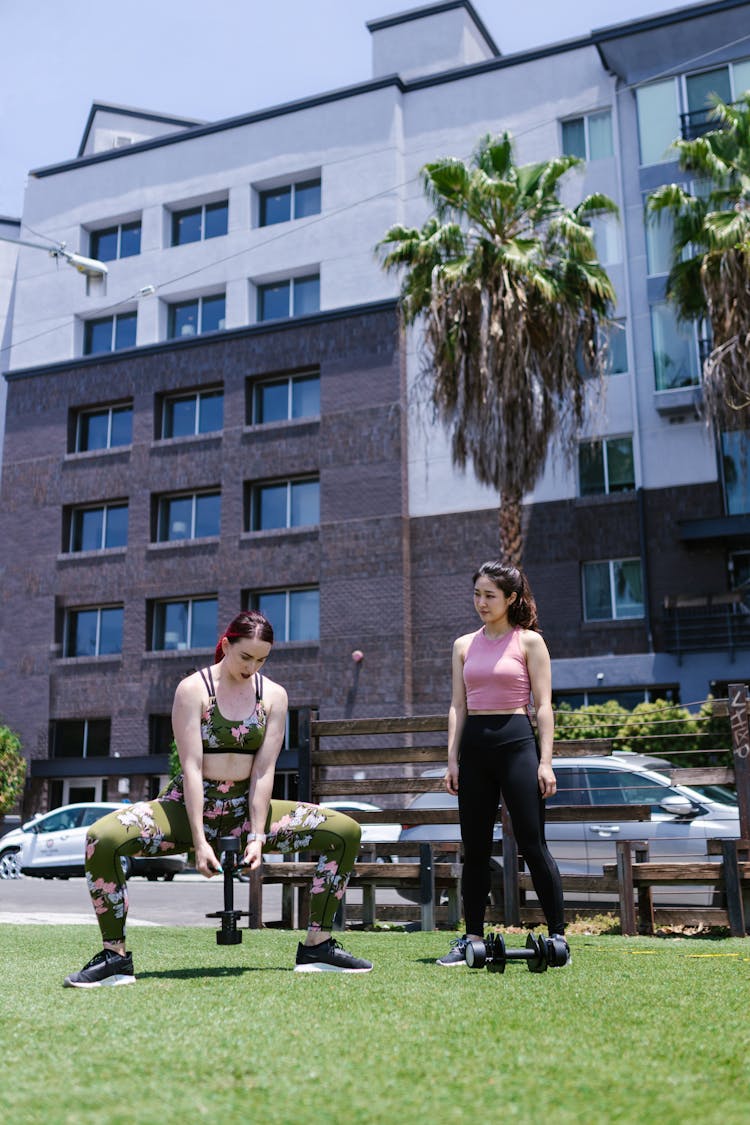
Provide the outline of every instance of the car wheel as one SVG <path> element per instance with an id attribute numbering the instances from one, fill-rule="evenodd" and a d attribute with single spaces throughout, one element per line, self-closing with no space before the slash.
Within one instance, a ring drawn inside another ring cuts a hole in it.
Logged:
<path id="1" fill-rule="evenodd" d="M 147 881 L 157 881 L 158 877 L 158 874 L 150 870 L 146 875 Z"/>
<path id="2" fill-rule="evenodd" d="M 15 879 L 23 877 L 18 859 L 19 849 L 8 849 L 0 855 L 0 879 Z"/>
<path id="3" fill-rule="evenodd" d="M 170 882 L 174 880 L 175 874 L 174 872 L 166 872 L 163 877 L 164 882 Z"/>

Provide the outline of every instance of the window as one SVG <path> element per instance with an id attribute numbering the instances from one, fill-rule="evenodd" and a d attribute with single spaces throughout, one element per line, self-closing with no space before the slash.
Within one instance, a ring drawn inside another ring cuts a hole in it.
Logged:
<path id="1" fill-rule="evenodd" d="M 668 274 L 672 267 L 674 226 L 672 217 L 666 212 L 654 213 L 647 210 L 645 218 L 646 248 L 647 254 L 647 271 L 649 276 L 655 276 Z"/>
<path id="2" fill-rule="evenodd" d="M 726 514 L 731 515 L 750 514 L 750 438 L 745 431 L 722 432 L 721 439 L 722 473 Z"/>
<path id="3" fill-rule="evenodd" d="M 629 771 L 587 766 L 586 771 L 591 801 L 594 806 L 609 805 L 626 805 L 643 804 L 655 807 L 668 795 L 678 795 L 669 786 L 641 774 Z"/>
<path id="4" fill-rule="evenodd" d="M 318 178 L 259 192 L 259 223 L 261 227 L 318 214 L 321 210 L 321 180 Z"/>
<path id="5" fill-rule="evenodd" d="M 71 610 L 67 612 L 64 646 L 64 655 L 68 657 L 113 655 L 122 652 L 123 621 L 123 606 L 113 606 Z"/>
<path id="6" fill-rule="evenodd" d="M 128 525 L 128 503 L 115 503 L 83 508 L 74 508 L 71 513 L 70 526 L 70 534 L 68 548 L 71 553 L 124 547 L 127 543 Z"/>
<path id="7" fill-rule="evenodd" d="M 320 522 L 320 487 L 318 478 L 277 482 L 254 486 L 251 491 L 250 517 L 249 528 L 253 531 L 265 531 L 277 529 L 316 525 Z"/>
<path id="8" fill-rule="evenodd" d="M 676 155 L 671 146 L 680 131 L 680 123 L 678 107 L 678 92 L 676 81 L 672 78 L 638 88 L 636 92 L 641 164 L 645 166 L 675 159 Z"/>
<path id="9" fill-rule="evenodd" d="M 251 423 L 260 424 L 309 417 L 317 417 L 320 413 L 320 377 L 317 373 L 282 377 L 250 384 L 251 398 L 248 402 L 248 418 Z"/>
<path id="10" fill-rule="evenodd" d="M 219 491 L 213 491 L 160 497 L 158 502 L 156 539 L 160 542 L 186 540 L 198 538 L 218 537 L 220 528 L 220 517 L 221 497 Z"/>
<path id="11" fill-rule="evenodd" d="M 132 404 L 82 411 L 76 416 L 75 441 L 74 452 L 81 452 L 108 449 L 130 444 L 132 440 Z"/>
<path id="12" fill-rule="evenodd" d="M 579 475 L 580 495 L 584 496 L 613 493 L 632 490 L 635 486 L 634 466 L 632 437 L 621 437 L 582 443 L 579 447 Z"/>
<path id="13" fill-rule="evenodd" d="M 699 385 L 701 374 L 695 324 L 679 321 L 672 307 L 664 302 L 651 306 L 652 344 L 656 391 Z"/>
<path id="14" fill-rule="evenodd" d="M 607 350 L 606 367 L 606 374 L 610 375 L 626 373 L 628 369 L 627 338 L 625 320 L 614 320 L 602 332 L 602 341 Z"/>
<path id="15" fill-rule="evenodd" d="M 149 755 L 170 754 L 173 738 L 171 715 L 167 714 L 149 714 Z"/>
<path id="16" fill-rule="evenodd" d="M 183 338 L 223 330 L 225 326 L 225 294 L 215 296 L 198 298 L 169 305 L 168 330 L 168 338 Z"/>
<path id="17" fill-rule="evenodd" d="M 172 213 L 172 246 L 182 245 L 227 234 L 228 226 L 228 200 L 197 206 Z"/>
<path id="18" fill-rule="evenodd" d="M 84 327 L 84 354 L 88 355 L 114 351 L 136 346 L 137 313 L 132 312 L 94 320 L 86 320 Z"/>
<path id="19" fill-rule="evenodd" d="M 252 599 L 252 605 L 266 616 L 273 626 L 276 642 L 305 642 L 318 641 L 320 634 L 320 613 L 319 592 L 317 588 L 272 591 L 256 594 Z"/>
<path id="20" fill-rule="evenodd" d="M 599 112 L 581 116 L 562 122 L 562 149 L 564 154 L 576 156 L 586 160 L 596 160 L 614 156 L 611 111 L 606 110 Z"/>
<path id="21" fill-rule="evenodd" d="M 687 111 L 683 118 L 683 135 L 688 139 L 694 139 L 715 126 L 712 119 L 713 99 L 715 95 L 726 103 L 731 103 L 732 99 L 730 72 L 727 65 L 685 77 L 685 88 Z"/>
<path id="22" fill-rule="evenodd" d="M 620 225 L 618 217 L 612 214 L 594 215 L 589 221 L 593 233 L 594 245 L 599 262 L 604 266 L 620 263 L 623 259 Z"/>
<path id="23" fill-rule="evenodd" d="M 141 220 L 114 226 L 104 229 L 90 232 L 90 249 L 91 257 L 99 261 L 109 261 L 132 256 L 139 255 L 141 248 Z"/>
<path id="24" fill-rule="evenodd" d="M 166 397 L 163 403 L 161 438 L 171 438 L 189 436 L 219 431 L 223 428 L 223 390 L 213 390 L 196 392 L 190 394 Z"/>
<path id="25" fill-rule="evenodd" d="M 644 616 L 641 566 L 640 559 L 630 559 L 583 563 L 584 620 L 589 621 L 635 618 Z"/>
<path id="26" fill-rule="evenodd" d="M 57 758 L 76 758 L 105 757 L 109 756 L 110 740 L 110 719 L 86 719 L 84 720 L 74 720 L 58 721 L 54 724 L 52 742 L 52 757 Z"/>
<path id="27" fill-rule="evenodd" d="M 258 299 L 257 316 L 260 321 L 301 316 L 317 312 L 320 308 L 320 275 L 311 275 L 258 286 Z"/>
<path id="28" fill-rule="evenodd" d="M 158 601 L 154 607 L 152 647 L 154 651 L 167 651 L 200 648 L 214 648 L 217 636 L 218 604 L 216 597 Z"/>

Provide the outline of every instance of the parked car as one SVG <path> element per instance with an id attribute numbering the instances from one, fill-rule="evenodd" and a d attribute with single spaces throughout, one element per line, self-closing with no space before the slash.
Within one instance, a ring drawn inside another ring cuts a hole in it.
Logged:
<path id="1" fill-rule="evenodd" d="M 673 783 L 649 763 L 666 761 L 638 755 L 617 754 L 612 756 L 554 757 L 553 766 L 557 780 L 557 794 L 547 801 L 547 806 L 564 805 L 591 806 L 590 817 L 581 822 L 546 821 L 546 840 L 562 874 L 602 874 L 603 865 L 616 862 L 615 841 L 625 839 L 649 841 L 649 858 L 666 862 L 719 861 L 719 856 L 707 856 L 708 838 L 739 838 L 739 817 L 737 801 L 731 790 L 709 785 L 702 790 Z M 687 886 L 679 888 L 654 888 L 654 902 L 664 905 L 712 905 L 712 888 Z M 596 806 L 646 804 L 651 805 L 651 821 L 598 821 Z M 400 840 L 459 840 L 459 824 L 405 826 Z M 419 794 L 411 803 L 410 808 L 457 808 L 457 800 L 446 792 Z M 605 902 L 607 896 L 576 894 L 575 902 Z M 443 767 L 427 770 L 425 776 L 442 777 Z M 500 824 L 495 827 L 495 839 L 503 838 Z M 501 867 L 501 860 L 492 859 L 493 864 Z"/>
<path id="2" fill-rule="evenodd" d="M 362 835 L 361 840 L 362 844 L 396 842 L 400 839 L 402 828 L 400 823 L 361 824 Z M 383 811 L 379 805 L 348 799 L 335 799 L 322 802 L 326 808 L 336 809 L 345 813 L 368 812 L 378 812 Z"/>
<path id="3" fill-rule="evenodd" d="M 62 806 L 44 815 L 39 815 L 0 838 L 0 878 L 12 878 L 24 875 L 47 878 L 65 878 L 84 875 L 84 861 L 85 839 L 88 828 L 107 813 L 123 807 L 123 802 L 87 802 Z M 152 857 L 123 857 L 123 868 L 126 878 L 141 873 L 152 880 L 160 876 L 169 881 L 186 866 L 185 853 Z"/>

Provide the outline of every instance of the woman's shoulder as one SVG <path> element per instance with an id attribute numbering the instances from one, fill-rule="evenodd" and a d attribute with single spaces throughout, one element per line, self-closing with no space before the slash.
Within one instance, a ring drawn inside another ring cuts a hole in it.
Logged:
<path id="1" fill-rule="evenodd" d="M 287 707 L 288 703 L 288 696 L 286 690 L 282 685 L 271 679 L 263 673 L 262 687 L 263 699 L 266 704 L 281 706 Z"/>
<path id="2" fill-rule="evenodd" d="M 458 653 L 464 655 L 468 650 L 472 642 L 481 630 L 481 629 L 459 636 L 454 642 L 453 649 L 455 653 Z"/>
<path id="3" fill-rule="evenodd" d="M 521 647 L 524 653 L 542 652 L 547 652 L 547 647 L 542 635 L 538 631 L 521 627 L 517 627 L 517 633 Z"/>
<path id="4" fill-rule="evenodd" d="M 205 696 L 206 691 L 205 682 L 200 670 L 195 670 L 184 677 L 177 686 L 175 693 L 175 699 L 182 699 L 186 700 L 194 698 L 198 698 L 202 701 Z"/>

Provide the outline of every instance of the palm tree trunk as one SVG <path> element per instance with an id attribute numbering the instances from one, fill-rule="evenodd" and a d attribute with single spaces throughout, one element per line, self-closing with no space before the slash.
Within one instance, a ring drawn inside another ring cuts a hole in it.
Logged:
<path id="1" fill-rule="evenodd" d="M 499 529 L 500 557 L 503 561 L 517 567 L 521 566 L 523 550 L 523 541 L 521 521 L 521 493 L 514 490 L 510 491 L 502 490 L 498 517 Z"/>

